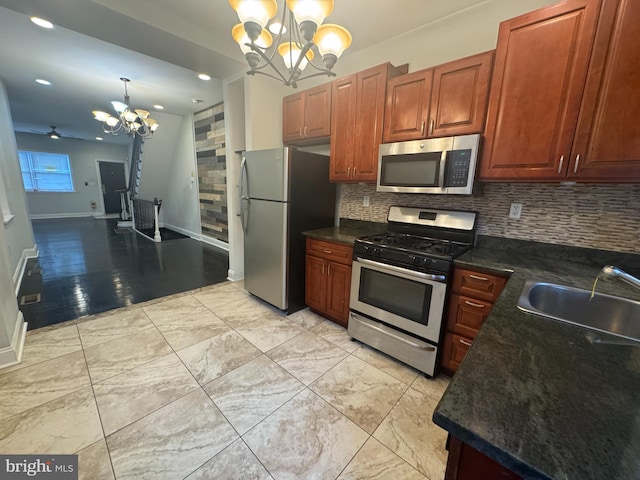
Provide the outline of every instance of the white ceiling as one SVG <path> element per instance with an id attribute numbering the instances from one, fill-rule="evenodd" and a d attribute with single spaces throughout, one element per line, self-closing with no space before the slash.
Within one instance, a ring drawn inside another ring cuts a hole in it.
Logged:
<path id="1" fill-rule="evenodd" d="M 248 69 L 242 55 L 229 32 L 238 19 L 226 0 L 0 0 L 0 77 L 7 88 L 16 131 L 48 131 L 53 124 L 61 134 L 91 140 L 101 133 L 100 125 L 89 113 L 95 109 L 110 111 L 109 101 L 122 99 L 123 89 L 119 76 L 130 77 L 129 92 L 133 106 L 153 111 L 152 104 L 164 104 L 166 113 L 181 115 L 202 109 L 218 100 L 215 82 L 202 82 L 195 74 L 203 71 L 220 80 Z M 340 61 L 348 63 L 348 57 L 356 51 L 433 22 L 441 18 L 490 0 L 337 0 L 335 10 L 327 21 L 345 26 L 353 34 L 353 44 Z M 57 26 L 52 30 L 41 29 L 28 21 L 31 14 L 47 18 Z M 51 87 L 40 86 L 33 81 L 40 76 L 54 83 Z M 126 141 L 124 137 L 104 136 L 105 140 Z M 202 104 L 192 104 L 192 97 L 204 100 Z"/>

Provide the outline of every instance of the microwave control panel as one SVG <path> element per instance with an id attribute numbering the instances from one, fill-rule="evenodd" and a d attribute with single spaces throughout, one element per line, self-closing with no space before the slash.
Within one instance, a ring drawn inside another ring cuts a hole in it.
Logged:
<path id="1" fill-rule="evenodd" d="M 467 186 L 468 182 L 471 159 L 471 149 L 466 149 L 464 150 L 453 150 L 448 152 L 447 156 L 445 176 L 444 187 L 463 187 Z"/>

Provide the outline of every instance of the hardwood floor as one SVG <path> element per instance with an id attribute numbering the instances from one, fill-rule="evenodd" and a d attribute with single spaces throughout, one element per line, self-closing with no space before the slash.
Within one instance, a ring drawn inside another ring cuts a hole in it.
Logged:
<path id="1" fill-rule="evenodd" d="M 28 262 L 19 293 L 18 303 L 24 295 L 40 293 L 40 302 L 20 306 L 30 330 L 176 293 L 226 281 L 228 266 L 228 253 L 207 244 L 188 238 L 172 240 L 155 243 L 130 230 L 117 228 L 117 220 L 85 218 L 72 219 L 36 220 L 32 221 L 36 244 L 39 250 L 39 257 Z"/>

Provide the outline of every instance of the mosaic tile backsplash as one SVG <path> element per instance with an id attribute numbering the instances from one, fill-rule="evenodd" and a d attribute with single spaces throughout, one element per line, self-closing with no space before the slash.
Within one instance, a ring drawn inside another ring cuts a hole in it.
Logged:
<path id="1" fill-rule="evenodd" d="M 377 193 L 374 184 L 343 184 L 341 192 L 340 217 L 379 222 L 386 222 L 389 205 L 397 205 L 479 211 L 478 234 L 633 253 L 640 253 L 640 184 L 622 185 L 578 184 L 570 185 L 544 184 L 486 183 L 482 192 L 471 196 Z M 511 202 L 522 203 L 522 216 L 517 220 L 508 218 Z M 370 207 L 363 206 L 363 198 L 367 194 L 370 198 Z"/>

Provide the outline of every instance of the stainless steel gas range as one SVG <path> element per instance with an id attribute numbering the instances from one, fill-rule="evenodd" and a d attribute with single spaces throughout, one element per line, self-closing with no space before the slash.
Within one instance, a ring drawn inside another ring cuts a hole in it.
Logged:
<path id="1" fill-rule="evenodd" d="M 475 241 L 477 216 L 474 212 L 391 206 L 388 215 L 388 229 L 386 233 L 357 239 L 354 245 L 354 258 L 352 276 L 348 332 L 350 336 L 406 363 L 432 377 L 437 374 L 437 364 L 442 335 L 443 316 L 453 259 L 470 249 Z"/>

